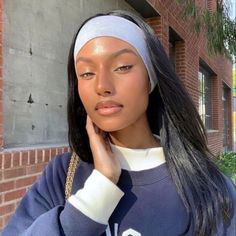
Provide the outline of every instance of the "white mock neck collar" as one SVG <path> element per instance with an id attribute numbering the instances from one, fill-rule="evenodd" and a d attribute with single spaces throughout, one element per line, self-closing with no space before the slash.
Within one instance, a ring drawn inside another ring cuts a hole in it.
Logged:
<path id="1" fill-rule="evenodd" d="M 143 149 L 134 149 L 123 147 L 118 146 L 111 143 L 110 144 L 111 148 L 115 156 L 115 157 L 119 159 L 121 164 L 121 168 L 124 169 L 134 171 L 144 170 L 156 167 L 164 163 L 165 162 L 165 158 L 164 154 L 163 149 L 162 147 L 158 147 Z M 155 135 L 154 136 L 159 139 L 159 136 Z"/>

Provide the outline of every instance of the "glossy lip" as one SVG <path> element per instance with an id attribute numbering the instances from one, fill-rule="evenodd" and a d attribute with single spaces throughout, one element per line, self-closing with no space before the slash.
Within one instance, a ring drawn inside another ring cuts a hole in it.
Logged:
<path id="1" fill-rule="evenodd" d="M 122 109 L 123 105 L 114 101 L 100 101 L 102 102 L 97 103 L 95 107 L 95 110 L 101 115 L 110 115 L 114 114 L 118 112 Z"/>

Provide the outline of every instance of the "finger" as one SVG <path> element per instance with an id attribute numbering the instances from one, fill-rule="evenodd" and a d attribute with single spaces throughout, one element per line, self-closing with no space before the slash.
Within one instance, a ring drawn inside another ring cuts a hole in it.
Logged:
<path id="1" fill-rule="evenodd" d="M 110 138 L 108 133 L 107 133 L 105 141 L 106 146 L 107 150 L 111 153 L 113 153 L 110 143 Z"/>
<path id="2" fill-rule="evenodd" d="M 94 134 L 94 133 L 98 134 L 98 129 L 96 125 L 92 122 L 91 118 L 87 115 L 86 125 L 86 129 L 89 135 Z"/>

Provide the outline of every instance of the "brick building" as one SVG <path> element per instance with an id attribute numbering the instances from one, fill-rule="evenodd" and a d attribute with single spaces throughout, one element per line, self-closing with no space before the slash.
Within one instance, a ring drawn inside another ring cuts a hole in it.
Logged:
<path id="1" fill-rule="evenodd" d="M 232 74 L 233 73 L 233 100 L 233 151 L 235 151 L 236 153 L 236 64 L 234 64 L 233 70 Z"/>
<path id="2" fill-rule="evenodd" d="M 49 63 L 56 73 L 58 63 L 65 70 L 67 50 L 72 36 L 82 19 L 97 12 L 110 10 L 119 8 L 132 10 L 139 13 L 153 28 L 161 41 L 175 68 L 177 73 L 185 85 L 201 115 L 207 129 L 208 144 L 213 153 L 232 149 L 232 95 L 231 91 L 232 85 L 232 63 L 222 56 L 210 57 L 207 52 L 206 45 L 206 39 L 203 34 L 197 36 L 191 29 L 189 21 L 182 19 L 182 9 L 172 0 L 141 0 L 137 1 L 131 0 L 106 0 L 72 1 L 63 1 L 59 6 L 57 1 L 40 1 L 33 5 L 30 0 L 26 1 L 6 1 L 0 0 L 0 112 L 0 143 L 2 150 L 0 154 L 0 229 L 4 227 L 27 188 L 36 180 L 45 166 L 55 155 L 69 150 L 66 144 L 66 130 L 65 119 L 55 122 L 49 119 L 41 123 L 37 123 L 40 118 L 35 120 L 34 113 L 41 109 L 47 113 L 54 111 L 53 115 L 66 117 L 65 110 L 59 110 L 66 105 L 66 98 L 55 106 L 56 102 L 50 103 L 52 99 L 48 97 L 49 102 L 41 101 L 41 97 L 49 96 L 44 86 L 41 91 L 34 88 L 41 85 L 33 84 L 31 90 L 23 90 L 19 92 L 14 84 L 14 78 L 21 74 L 23 78 L 28 78 L 24 71 L 18 69 L 13 60 L 26 60 L 24 66 L 28 63 L 36 70 L 30 70 L 29 78 L 35 80 L 21 81 L 20 87 L 27 89 L 27 84 L 33 83 L 37 78 L 38 73 L 44 73 L 47 68 L 43 71 L 38 70 L 45 64 L 39 64 L 42 57 Z M 197 4 L 202 7 L 207 7 L 213 11 L 216 7 L 216 1 L 197 0 Z M 60 133 L 55 133 L 47 127 L 55 124 L 62 124 L 63 128 Z M 64 41 L 58 41 L 58 37 L 46 38 L 48 32 L 49 36 L 63 33 Z M 35 36 L 34 29 L 38 23 L 42 24 L 39 28 L 42 34 Z M 17 21 L 17 28 L 22 26 L 22 30 L 14 34 L 14 21 Z M 58 93 L 63 94 L 59 89 L 66 85 L 66 78 L 62 77 L 63 82 L 58 87 Z M 46 86 L 50 86 L 44 78 L 48 79 L 49 72 L 41 77 Z M 24 103 L 19 97 L 23 95 L 27 98 Z M 43 134 L 39 133 L 40 127 L 46 130 Z M 26 116 L 20 112 L 27 108 Z M 18 122 L 18 117 L 23 117 L 24 121 Z M 78 17 L 76 11 L 80 11 L 82 17 Z M 67 17 L 62 18 L 61 10 Z M 33 60 L 37 60 L 36 67 Z M 58 135 L 63 138 L 57 140 Z M 20 20 L 23 16 L 25 22 Z M 60 52 L 65 46 L 66 50 Z M 17 97 L 11 97 L 13 93 Z M 30 16 L 32 21 L 27 20 Z M 48 16 L 50 20 L 46 22 Z M 58 51 L 62 54 L 57 55 Z M 29 33 L 30 37 L 26 38 Z"/>

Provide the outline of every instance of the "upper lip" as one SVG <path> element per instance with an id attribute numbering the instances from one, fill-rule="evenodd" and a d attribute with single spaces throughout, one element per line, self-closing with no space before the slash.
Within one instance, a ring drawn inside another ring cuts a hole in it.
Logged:
<path id="1" fill-rule="evenodd" d="M 114 101 L 100 101 L 102 102 L 98 102 L 95 107 L 95 111 L 96 110 L 104 108 L 120 107 L 124 106 L 123 105 Z"/>

